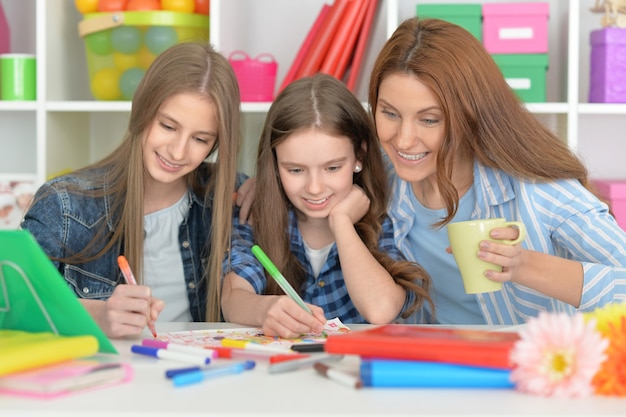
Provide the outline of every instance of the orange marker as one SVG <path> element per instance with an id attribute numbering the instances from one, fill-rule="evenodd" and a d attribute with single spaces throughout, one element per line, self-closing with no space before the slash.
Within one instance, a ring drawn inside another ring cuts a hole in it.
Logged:
<path id="1" fill-rule="evenodd" d="M 128 285 L 138 285 L 127 260 L 124 255 L 120 255 L 117 260 L 118 261 L 118 265 Z M 157 336 L 156 330 L 153 323 L 148 323 L 148 326 L 154 338 L 158 337 Z"/>

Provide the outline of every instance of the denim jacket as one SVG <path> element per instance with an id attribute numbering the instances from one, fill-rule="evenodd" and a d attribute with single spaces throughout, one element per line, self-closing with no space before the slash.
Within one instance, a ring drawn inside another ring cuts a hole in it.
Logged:
<path id="1" fill-rule="evenodd" d="M 83 190 L 94 190 L 94 185 L 84 178 L 70 174 L 63 177 L 54 179 L 44 184 L 37 192 L 34 205 L 27 212 L 20 227 L 30 231 L 49 257 L 54 258 L 61 258 L 80 251 L 92 240 L 100 226 L 105 222 L 108 233 L 113 233 L 113 221 L 109 198 L 95 198 L 91 196 L 70 194 L 64 185 L 68 182 L 78 184 Z M 212 211 L 210 207 L 205 206 L 203 197 L 192 192 L 192 197 L 187 218 L 183 220 L 179 232 L 179 246 L 182 259 L 191 315 L 194 321 L 205 321 L 207 282 L 203 278 L 208 258 L 208 240 L 210 235 Z M 53 262 L 77 296 L 84 299 L 105 300 L 111 296 L 117 284 L 125 282 L 116 262 L 122 248 L 114 247 L 97 259 L 79 264 L 64 264 Z"/>

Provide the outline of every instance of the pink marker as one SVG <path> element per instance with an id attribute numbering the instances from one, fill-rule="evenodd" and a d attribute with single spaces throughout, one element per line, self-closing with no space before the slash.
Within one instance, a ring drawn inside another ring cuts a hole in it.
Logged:
<path id="1" fill-rule="evenodd" d="M 200 356 L 208 358 L 218 358 L 218 351 L 211 349 L 205 349 L 200 347 L 190 346 L 179 344 L 172 343 L 156 339 L 143 339 L 142 342 L 142 346 L 152 347 L 162 349 L 166 349 L 172 351 L 177 351 Z"/>

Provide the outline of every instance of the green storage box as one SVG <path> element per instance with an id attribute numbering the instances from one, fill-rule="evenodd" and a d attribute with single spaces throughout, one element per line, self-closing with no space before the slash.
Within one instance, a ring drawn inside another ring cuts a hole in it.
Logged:
<path id="1" fill-rule="evenodd" d="M 548 65 L 548 54 L 493 54 L 492 57 L 502 72 L 508 84 L 525 103 L 540 103 L 546 101 L 546 76 Z"/>
<path id="2" fill-rule="evenodd" d="M 477 39 L 482 41 L 482 4 L 418 4 L 416 7 L 417 16 L 425 18 L 435 18 L 448 21 L 464 28 L 474 35 Z"/>

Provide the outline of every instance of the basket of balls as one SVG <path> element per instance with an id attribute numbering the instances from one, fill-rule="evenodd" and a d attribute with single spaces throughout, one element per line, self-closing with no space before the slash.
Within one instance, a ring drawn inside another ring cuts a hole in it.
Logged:
<path id="1" fill-rule="evenodd" d="M 76 7 L 84 15 L 78 26 L 79 35 L 84 39 L 90 83 L 90 90 L 95 100 L 131 100 L 135 90 L 147 69 L 159 54 L 173 45 L 182 42 L 209 41 L 209 0 L 75 0 Z"/>

